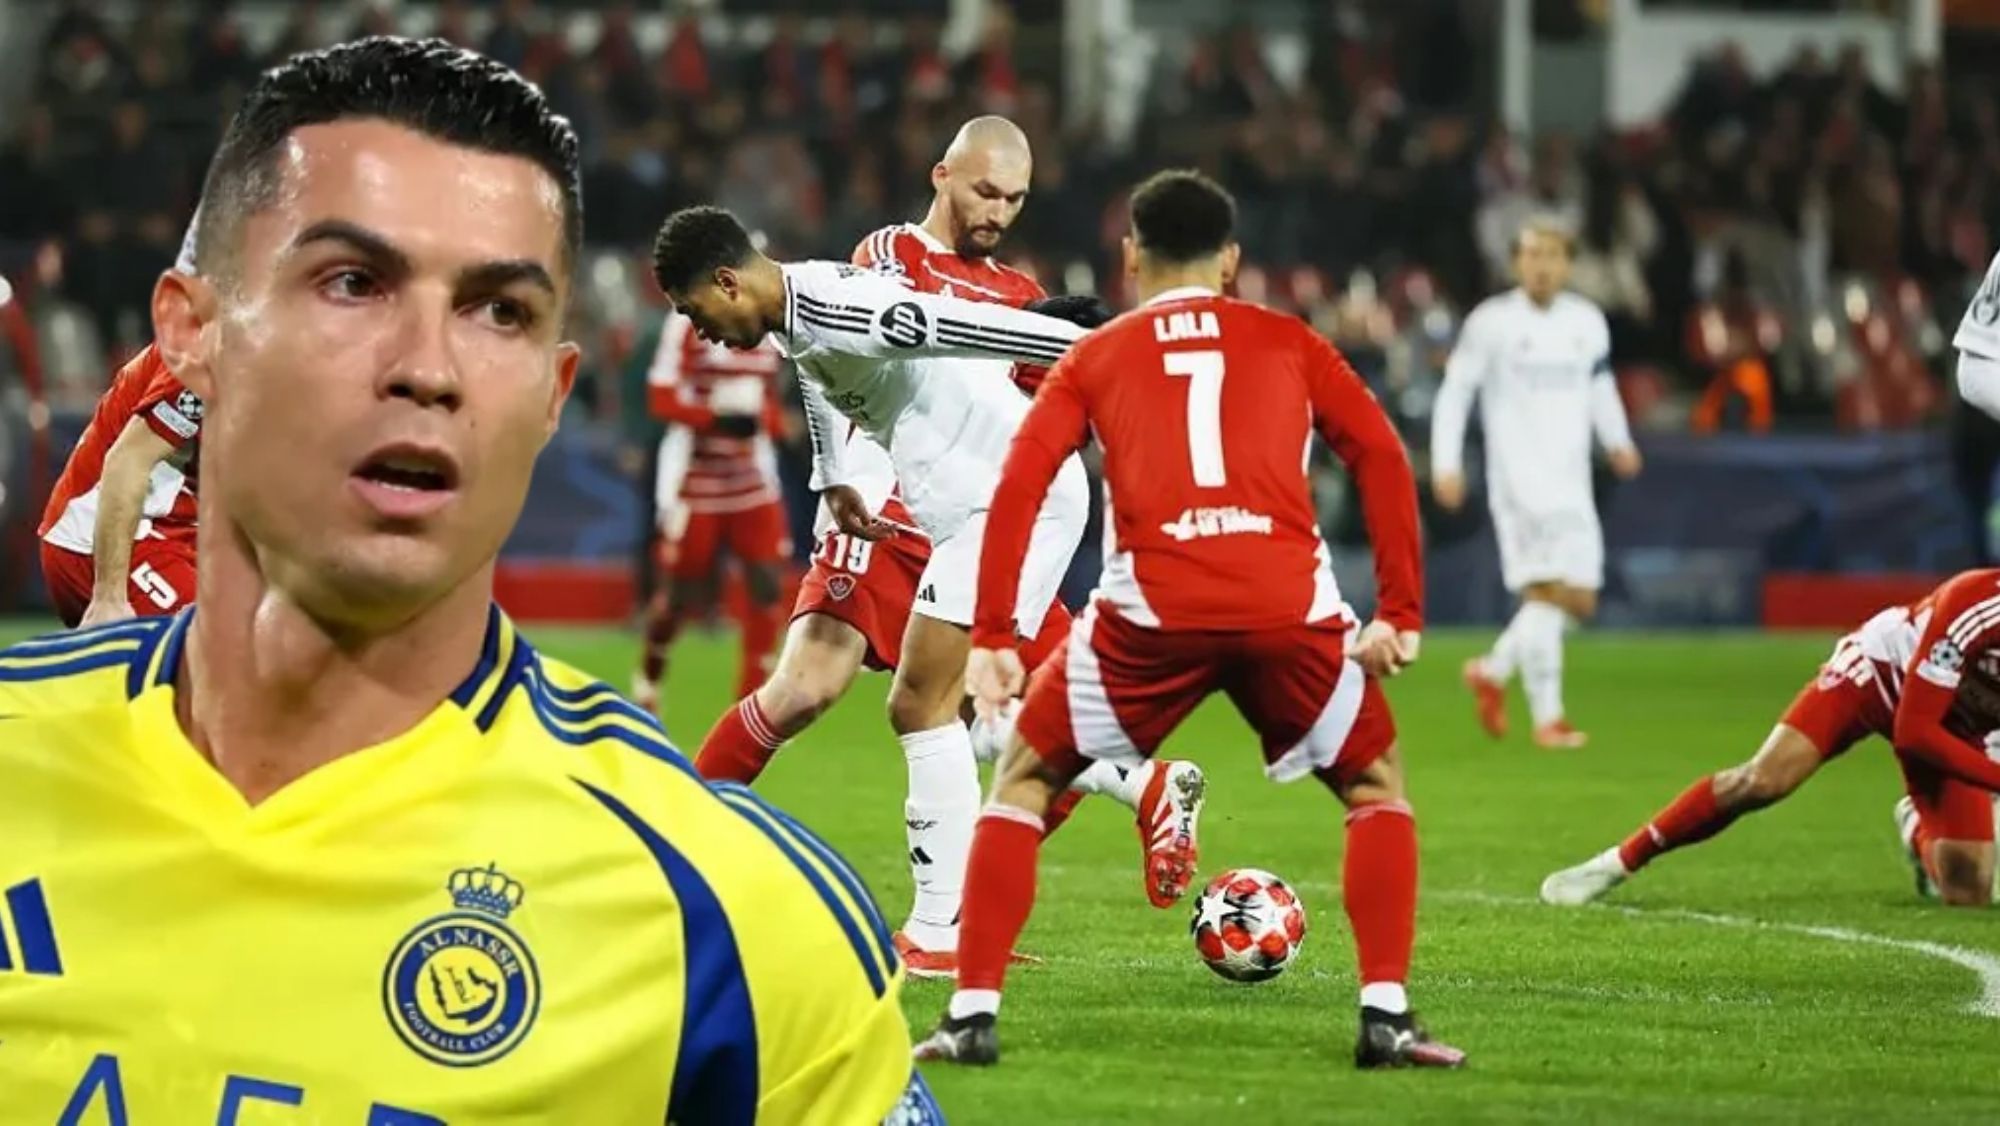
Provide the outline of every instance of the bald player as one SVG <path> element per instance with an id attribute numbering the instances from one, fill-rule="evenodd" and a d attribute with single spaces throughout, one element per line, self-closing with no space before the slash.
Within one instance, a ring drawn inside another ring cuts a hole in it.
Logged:
<path id="1" fill-rule="evenodd" d="M 963 862 L 980 801 L 976 770 L 961 751 L 962 670 L 971 607 L 926 599 L 922 577 L 932 558 L 932 543 L 917 531 L 886 451 L 845 421 L 841 433 L 814 437 L 840 445 L 840 479 L 818 480 L 823 502 L 815 530 L 818 546 L 794 606 L 791 623 L 771 678 L 720 719 L 701 747 L 695 765 L 704 776 L 749 784 L 759 776 L 777 752 L 840 698 L 863 667 L 896 673 L 887 708 L 906 758 L 910 790 L 905 819 L 917 901 L 896 942 L 913 975 L 949 977 L 956 969 L 956 912 Z M 1049 298 L 1035 279 L 992 258 L 1022 210 L 1032 178 L 1032 155 L 1026 135 L 1005 117 L 985 116 L 966 122 L 932 170 L 933 200 L 922 221 L 884 227 L 860 241 L 852 258 L 918 292 L 1041 309 L 1095 299 Z M 1152 869 L 1177 869 L 1190 862 L 1203 785 L 1194 765 L 1164 761 L 1135 769 L 1090 771 L 1072 787 L 1078 793 L 1102 792 L 1135 809 L 1147 853 L 1149 895 L 1158 903 Z M 1022 654 L 1033 665 L 1068 635 L 1070 613 L 1057 601 Z M 1030 395 L 1045 368 L 965 360 L 967 378 L 1012 378 Z M 983 750 L 1005 745 L 1009 729 L 984 724 L 978 733 Z"/>

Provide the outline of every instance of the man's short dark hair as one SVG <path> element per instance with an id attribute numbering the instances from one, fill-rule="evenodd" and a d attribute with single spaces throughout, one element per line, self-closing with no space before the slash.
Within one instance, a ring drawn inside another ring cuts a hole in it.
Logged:
<path id="1" fill-rule="evenodd" d="M 229 239 L 243 218 L 269 203 L 279 185 L 278 153 L 287 137 L 302 127 L 349 119 L 380 119 L 451 144 L 530 160 L 549 174 L 562 191 L 565 259 L 573 265 L 581 245 L 583 225 L 578 140 L 568 120 L 553 112 L 541 91 L 503 64 L 441 40 L 373 37 L 294 56 L 260 75 L 229 124 L 206 175 L 195 242 L 196 261 L 207 274 L 230 257 Z"/>
<path id="2" fill-rule="evenodd" d="M 739 221 L 727 210 L 711 206 L 695 206 L 676 212 L 667 219 L 656 237 L 653 247 L 653 274 L 662 291 L 669 294 L 679 293 L 724 267 L 739 267 L 749 261 L 755 252 L 749 235 Z"/>
<path id="3" fill-rule="evenodd" d="M 1167 170 L 1153 175 L 1134 190 L 1130 203 L 1131 220 L 1136 240 L 1147 255 L 1174 264 L 1191 262 L 1219 254 L 1232 240 L 1236 215 L 1236 204 L 1227 190 L 1206 175 L 1194 170 Z"/>

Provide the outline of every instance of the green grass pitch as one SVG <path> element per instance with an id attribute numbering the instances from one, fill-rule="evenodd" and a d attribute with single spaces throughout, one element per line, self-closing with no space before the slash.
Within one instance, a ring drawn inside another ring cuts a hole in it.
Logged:
<path id="1" fill-rule="evenodd" d="M 1222 704 L 1201 710 L 1168 747 L 1203 764 L 1212 777 L 1202 845 L 1203 877 L 1230 865 L 1268 867 L 1302 890 L 1310 929 L 1299 963 L 1271 984 L 1235 987 L 1210 974 L 1193 955 L 1184 912 L 1146 906 L 1129 816 L 1089 802 L 1044 850 L 1039 901 L 1022 946 L 1047 960 L 1010 976 L 997 1070 L 926 1072 L 954 1124 L 1425 1121 L 1990 1122 L 2000 1115 L 2000 1023 L 1971 1011 L 1984 986 L 1972 969 L 1876 937 L 2000 956 L 1996 921 L 1987 911 L 1947 911 L 1916 900 L 1890 824 L 1900 779 L 1883 745 L 1857 747 L 1780 808 L 1748 819 L 1711 844 L 1665 859 L 1598 908 L 1563 911 L 1533 901 L 1541 876 L 1613 843 L 1698 774 L 1744 758 L 1827 650 L 1827 637 L 1582 634 L 1568 648 L 1570 714 L 1594 739 L 1586 751 L 1554 753 L 1483 738 L 1458 685 L 1457 667 L 1484 635 L 1433 636 L 1420 666 L 1389 686 L 1419 819 L 1424 879 L 1412 997 L 1435 1031 L 1472 1054 L 1463 1073 L 1357 1074 L 1351 1067 L 1355 981 L 1338 885 L 1342 829 L 1337 803 L 1313 782 L 1278 787 L 1262 780 L 1247 728 Z M 762 787 L 852 858 L 895 923 L 907 906 L 900 756 L 881 713 L 886 677 L 863 677 L 846 702 L 778 760 Z M 732 642 L 695 636 L 682 643 L 669 687 L 668 729 L 689 753 L 730 698 Z M 623 686 L 634 642 L 623 632 L 532 629 L 540 646 Z M 913 1031 L 926 1030 L 947 998 L 947 984 L 911 982 L 904 995 Z"/>

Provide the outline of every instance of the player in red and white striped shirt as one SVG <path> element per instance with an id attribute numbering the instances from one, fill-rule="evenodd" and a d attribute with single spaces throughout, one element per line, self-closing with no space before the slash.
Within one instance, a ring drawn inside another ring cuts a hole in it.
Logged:
<path id="1" fill-rule="evenodd" d="M 771 436 L 783 428 L 776 381 L 783 360 L 771 342 L 745 351 L 701 339 L 683 314 L 669 312 L 648 375 L 649 410 L 668 426 L 661 440 L 656 492 L 662 563 L 669 583 L 649 604 L 634 701 L 656 711 L 669 648 L 687 619 L 717 605 L 722 550 L 724 546 L 742 569 L 749 604 L 742 625 L 738 695 L 749 695 L 762 684 L 779 630 L 782 563 L 792 552 L 788 523 L 780 495 Z"/>
<path id="2" fill-rule="evenodd" d="M 1090 761 L 1142 763 L 1207 696 L 1224 691 L 1261 738 L 1268 776 L 1278 781 L 1314 776 L 1349 806 L 1344 894 L 1362 972 L 1359 1066 L 1456 1066 L 1463 1053 L 1430 1041 L 1408 1006 L 1404 988 L 1414 937 L 1418 849 L 1387 704 L 1377 683 L 1416 659 L 1421 623 L 1421 560 L 1414 481 L 1406 454 L 1385 413 L 1340 354 L 1300 320 L 1219 295 L 1237 265 L 1233 200 L 1199 173 L 1165 172 L 1135 190 L 1126 254 L 1144 304 L 1078 342 L 1052 370 L 1012 444 L 987 522 L 967 686 L 985 712 L 1015 695 L 1025 675 L 1009 623 L 1034 516 L 1061 464 L 1093 433 L 1103 448 L 1107 517 L 1104 579 L 1062 648 L 1036 671 L 971 849 L 961 935 L 958 990 L 936 1032 L 918 1047 L 918 1057 L 985 1065 L 999 1058 L 995 1024 L 1008 953 L 1031 912 L 1043 814 Z M 1376 557 L 1379 612 L 1364 628 L 1340 595 L 1316 521 L 1305 464 L 1316 432 L 1353 474 Z"/>
<path id="3" fill-rule="evenodd" d="M 1545 902 L 1573 906 L 1597 899 L 1664 852 L 1703 841 L 1723 831 L 1740 816 L 1774 804 L 1794 792 L 1826 762 L 1873 734 L 1891 742 L 1905 780 L 1906 794 L 1896 807 L 1897 826 L 1917 871 L 1919 887 L 1953 905 L 1991 904 L 1994 863 L 1993 792 L 2000 792 L 2000 764 L 1990 756 L 2000 724 L 2000 569 L 1961 572 L 1914 605 L 1886 608 L 1840 641 L 1814 681 L 1804 687 L 1754 757 L 1740 765 L 1700 779 L 1618 846 L 1546 878 L 1541 890 Z"/>
<path id="4" fill-rule="evenodd" d="M 195 597 L 196 454 L 203 413 L 203 402 L 172 375 L 155 344 L 150 344 L 118 371 L 52 490 L 38 532 L 44 579 L 59 617 L 69 626 L 101 624 L 138 615 L 163 615 L 179 610 Z M 194 226 L 191 222 L 173 269 L 194 275 Z"/>

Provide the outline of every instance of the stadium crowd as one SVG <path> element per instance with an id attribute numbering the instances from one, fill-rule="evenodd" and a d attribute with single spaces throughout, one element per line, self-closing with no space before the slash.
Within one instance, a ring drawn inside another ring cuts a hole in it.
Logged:
<path id="1" fill-rule="evenodd" d="M 372 5 L 350 27 L 316 3 L 299 3 L 274 41 L 254 45 L 230 4 L 146 5 L 126 24 L 73 2 L 49 28 L 32 94 L 0 147 L 0 273 L 51 290 L 84 314 L 109 361 L 141 345 L 149 279 L 173 254 L 219 122 L 260 66 L 302 47 L 382 30 L 431 31 L 489 52 L 544 85 L 584 138 L 592 243 L 623 258 L 622 297 L 601 310 L 593 406 L 608 417 L 619 409 L 611 375 L 642 330 L 651 295 L 630 263 L 667 210 L 697 200 L 727 205 L 789 255 L 846 256 L 857 234 L 919 212 L 930 164 L 955 125 L 977 111 L 1012 115 L 1036 144 L 1034 195 L 1008 251 L 1057 287 L 1115 289 L 1118 197 L 1137 169 L 1184 162 L 1215 173 L 1243 199 L 1247 293 L 1299 310 L 1342 346 L 1411 423 L 1423 416 L 1461 312 L 1504 281 L 1507 234 L 1528 214 L 1559 214 L 1578 232 L 1575 287 L 1607 309 L 1634 410 L 1650 426 L 1910 425 L 1945 409 L 1938 378 L 1946 334 L 1980 274 L 2000 207 L 2000 118 L 1988 86 L 1915 68 L 1894 95 L 1871 79 L 1858 49 L 1829 59 L 1808 48 L 1775 76 L 1753 76 L 1739 51 L 1724 44 L 1693 70 L 1665 120 L 1621 135 L 1519 137 L 1494 124 L 1472 80 L 1477 52 L 1461 28 L 1431 9 L 1366 0 L 1318 6 L 1303 68 L 1288 82 L 1252 27 L 1217 28 L 1159 52 L 1139 125 L 1124 145 L 1092 125 L 1065 126 L 1053 51 L 1017 45 L 1054 43 L 1054 5 L 998 6 L 969 51 L 944 50 L 942 4 L 906 3 L 895 20 L 782 6 L 757 41 L 718 41 L 691 15 L 674 21 L 659 51 L 642 50 L 631 3 L 604 4 L 594 42 L 574 48 L 567 8 L 506 0 L 486 19 L 453 0 L 420 17 Z"/>

